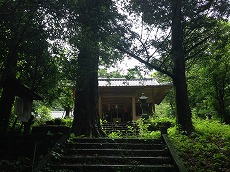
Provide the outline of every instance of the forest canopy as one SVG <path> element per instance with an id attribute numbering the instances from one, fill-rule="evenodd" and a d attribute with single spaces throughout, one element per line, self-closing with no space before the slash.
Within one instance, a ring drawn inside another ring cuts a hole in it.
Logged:
<path id="1" fill-rule="evenodd" d="M 65 95 L 69 98 L 74 89 L 76 95 L 74 105 L 74 119 L 72 130 L 76 135 L 82 135 L 98 137 L 103 135 L 99 121 L 97 105 L 98 101 L 98 64 L 109 66 L 125 56 L 133 58 L 146 65 L 148 69 L 157 71 L 169 77 L 175 87 L 175 109 L 178 125 L 189 134 L 193 131 L 192 114 L 195 108 L 197 114 L 201 114 L 201 109 L 207 113 L 214 111 L 216 116 L 220 117 L 222 122 L 230 124 L 230 109 L 229 100 L 230 94 L 229 77 L 229 16 L 230 6 L 228 1 L 224 0 L 203 1 L 161 0 L 154 1 L 148 0 L 144 1 L 136 0 L 121 1 L 103 0 L 84 0 L 51 1 L 22 0 L 8 1 L 0 0 L 0 75 L 1 79 L 0 118 L 0 133 L 6 132 L 8 127 L 15 95 L 3 85 L 5 78 L 13 78 L 28 86 L 31 90 L 41 95 L 46 103 L 50 105 L 59 98 L 63 108 L 70 107 L 71 99 L 64 99 Z"/>

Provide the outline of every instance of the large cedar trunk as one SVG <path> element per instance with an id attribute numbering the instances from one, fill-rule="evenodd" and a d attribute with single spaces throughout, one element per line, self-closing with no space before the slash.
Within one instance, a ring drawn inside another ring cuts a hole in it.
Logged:
<path id="1" fill-rule="evenodd" d="M 223 122 L 226 124 L 230 124 L 230 116 L 227 110 L 226 109 L 225 102 L 223 102 L 219 105 L 220 107 L 220 111 L 221 115 L 223 118 Z"/>
<path id="2" fill-rule="evenodd" d="M 99 54 L 99 29 L 101 24 L 103 20 L 99 14 L 101 6 L 103 1 L 92 1 L 82 1 L 82 8 L 85 11 L 81 11 L 79 15 L 79 20 L 81 23 L 81 28 L 79 40 L 77 44 L 79 51 L 77 62 L 77 74 L 76 83 L 74 115 L 74 119 L 72 127 L 72 132 L 77 136 L 83 135 L 87 137 L 95 137 L 106 136 L 102 130 L 100 123 L 98 108 L 98 76 Z"/>
<path id="3" fill-rule="evenodd" d="M 216 98 L 218 103 L 218 107 L 217 105 L 216 109 L 219 115 L 222 118 L 221 121 L 227 124 L 230 124 L 230 115 L 229 115 L 226 107 L 225 98 L 224 94 L 225 84 L 222 83 L 223 82 L 225 81 L 219 82 L 223 84 L 221 84 L 221 86 L 222 87 L 218 88 L 218 83 L 217 83 L 218 81 L 215 82 Z"/>
<path id="4" fill-rule="evenodd" d="M 98 111 L 98 67 L 99 57 L 97 53 L 91 50 L 87 49 L 91 47 L 85 47 L 80 49 L 80 52 L 78 58 L 78 66 L 77 79 L 75 95 L 74 120 L 72 128 L 73 133 L 77 136 L 81 136 L 83 135 L 87 137 L 100 137 L 105 135 L 102 130 L 100 123 Z"/>
<path id="5" fill-rule="evenodd" d="M 12 90 L 5 88 L 3 88 L 2 97 L 1 95 L 0 102 L 0 135 L 6 134 L 8 129 L 9 121 L 10 116 L 12 107 L 14 102 L 15 96 L 16 95 L 12 94 Z"/>
<path id="6" fill-rule="evenodd" d="M 65 112 L 65 117 L 63 118 L 69 118 L 70 116 L 71 109 L 70 106 L 68 106 L 64 108 Z"/>
<path id="7" fill-rule="evenodd" d="M 0 134 L 6 134 L 8 130 L 9 121 L 11 113 L 11 111 L 15 98 L 15 94 L 14 96 L 13 90 L 9 89 L 6 83 L 6 80 L 9 78 L 7 77 L 16 78 L 16 74 L 17 58 L 17 45 L 12 45 L 9 52 L 7 59 L 5 60 L 4 67 L 3 77 L 1 79 L 1 85 L 3 90 L 2 94 L 0 98 Z"/>
<path id="8" fill-rule="evenodd" d="M 175 77 L 173 79 L 174 86 L 175 90 L 176 108 L 177 118 L 177 122 L 182 130 L 187 132 L 190 135 L 193 129 L 191 117 L 192 117 L 191 112 L 189 105 L 187 90 L 186 78 L 185 77 L 184 62 L 179 60 L 174 62 L 175 63 L 174 70 Z"/>
<path id="9" fill-rule="evenodd" d="M 226 111 L 223 115 L 223 122 L 226 124 L 230 125 L 230 114 L 227 112 Z"/>
<path id="10" fill-rule="evenodd" d="M 191 115 L 191 111 L 189 105 L 187 90 L 186 78 L 185 73 L 185 56 L 183 46 L 183 32 L 182 25 L 181 0 L 172 0 L 172 15 L 173 13 L 172 20 L 172 56 L 174 64 L 173 75 L 173 81 L 175 89 L 176 99 L 176 100 L 177 122 L 181 128 L 181 129 L 185 131 L 189 134 L 191 133 L 193 129 Z"/>

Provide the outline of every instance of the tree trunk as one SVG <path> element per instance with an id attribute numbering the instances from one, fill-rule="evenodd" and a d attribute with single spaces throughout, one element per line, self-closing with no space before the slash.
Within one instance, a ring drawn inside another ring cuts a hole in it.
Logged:
<path id="1" fill-rule="evenodd" d="M 95 137 L 106 136 L 102 130 L 100 123 L 98 108 L 98 76 L 99 54 L 99 30 L 100 26 L 103 22 L 104 18 L 100 14 L 100 10 L 103 5 L 104 1 L 99 1 L 91 0 L 89 1 L 82 1 L 80 5 L 84 10 L 79 13 L 79 18 L 81 29 L 79 33 L 79 39 L 77 45 L 79 52 L 77 63 L 77 73 L 76 84 L 74 108 L 74 119 L 73 123 L 72 128 L 73 133 L 77 136 L 83 135 L 87 137 Z"/>
<path id="2" fill-rule="evenodd" d="M 230 114 L 227 112 L 226 111 L 223 115 L 223 119 L 224 123 L 230 125 Z"/>
<path id="3" fill-rule="evenodd" d="M 191 117 L 191 111 L 189 105 L 188 99 L 187 88 L 185 72 L 185 56 L 183 46 L 183 34 L 182 23 L 181 4 L 181 0 L 172 0 L 172 15 L 173 13 L 172 22 L 172 56 L 174 64 L 173 73 L 173 82 L 175 89 L 177 118 L 177 122 L 181 128 L 181 129 L 185 131 L 189 134 L 191 133 L 193 129 Z"/>
<path id="4" fill-rule="evenodd" d="M 65 112 L 65 117 L 63 118 L 70 118 L 70 114 L 71 108 L 69 104 L 68 106 L 64 108 Z"/>
<path id="5" fill-rule="evenodd" d="M 230 124 L 230 115 L 228 113 L 226 105 L 225 96 L 225 92 L 226 84 L 225 86 L 226 81 L 225 77 L 227 76 L 225 75 L 220 78 L 219 77 L 214 75 L 213 78 L 213 82 L 215 89 L 216 99 L 218 103 L 218 106 L 216 107 L 215 108 L 218 113 L 218 114 L 221 118 L 221 122 L 223 122 L 227 124 Z"/>
<path id="6" fill-rule="evenodd" d="M 99 57 L 97 53 L 91 54 L 93 50 L 89 50 L 90 47 L 85 47 L 80 49 L 80 52 L 78 58 L 78 64 L 77 79 L 75 95 L 74 121 L 73 124 L 72 128 L 75 135 L 79 136 L 83 135 L 89 137 L 96 137 L 103 136 L 104 134 L 101 128 L 100 123 L 98 111 L 98 67 Z"/>
<path id="7" fill-rule="evenodd" d="M 0 134 L 6 134 L 8 130 L 9 121 L 11 113 L 11 111 L 15 98 L 15 94 L 14 96 L 13 90 L 9 89 L 7 83 L 10 84 L 7 80 L 11 77 L 12 78 L 16 78 L 17 57 L 17 45 L 12 45 L 14 46 L 11 46 L 9 53 L 4 65 L 5 67 L 3 74 L 3 76 L 1 79 L 3 91 L 0 100 Z"/>
<path id="8" fill-rule="evenodd" d="M 2 97 L 1 95 L 0 102 L 0 135 L 2 135 L 6 134 L 8 130 L 9 120 L 11 112 L 12 107 L 14 102 L 15 96 L 12 92 L 12 90 L 5 88 L 3 88 Z"/>

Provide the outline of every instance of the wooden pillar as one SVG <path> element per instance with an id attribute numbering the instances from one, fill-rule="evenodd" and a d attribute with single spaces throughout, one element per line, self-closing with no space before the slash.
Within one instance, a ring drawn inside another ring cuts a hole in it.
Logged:
<path id="1" fill-rule="evenodd" d="M 103 112 L 102 107 L 102 98 L 99 94 L 99 108 L 98 106 L 99 110 L 99 116 L 101 120 L 102 118 L 102 112 L 103 114 L 102 110 Z"/>
<path id="2" fill-rule="evenodd" d="M 152 106 L 152 111 L 155 115 L 155 103 L 153 101 Z"/>
<path id="3" fill-rule="evenodd" d="M 135 121 L 136 119 L 136 101 L 135 96 L 132 96 L 132 121 Z"/>
<path id="4" fill-rule="evenodd" d="M 155 101 L 154 88 L 152 91 L 152 97 L 153 95 L 152 102 L 152 111 L 155 115 Z"/>

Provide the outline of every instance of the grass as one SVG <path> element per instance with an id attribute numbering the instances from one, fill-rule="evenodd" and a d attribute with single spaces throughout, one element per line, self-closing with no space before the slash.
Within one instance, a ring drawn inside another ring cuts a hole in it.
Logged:
<path id="1" fill-rule="evenodd" d="M 177 151 L 183 160 L 188 170 L 192 172 L 230 172 L 230 126 L 228 125 L 222 124 L 215 120 L 208 120 L 194 119 L 193 121 L 195 132 L 190 136 L 183 135 L 178 132 L 175 127 L 169 129 L 169 136 L 171 140 L 172 140 Z"/>

